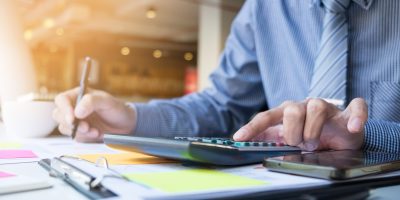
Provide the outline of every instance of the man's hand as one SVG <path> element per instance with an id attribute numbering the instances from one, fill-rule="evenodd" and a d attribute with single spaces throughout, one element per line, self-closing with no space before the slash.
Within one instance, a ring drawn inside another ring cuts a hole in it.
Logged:
<path id="1" fill-rule="evenodd" d="M 76 118 L 80 120 L 77 130 L 76 136 L 76 140 L 82 142 L 102 142 L 104 132 L 125 134 L 123 133 L 130 133 L 134 128 L 136 120 L 136 114 L 134 109 L 125 105 L 125 103 L 115 98 L 106 92 L 95 90 L 89 90 L 87 94 L 85 94 L 74 110 L 75 102 L 80 88 L 76 88 L 65 92 L 56 97 L 55 102 L 57 107 L 53 113 L 53 117 L 59 124 L 59 131 L 65 135 L 71 135 L 73 128 L 73 122 Z"/>
<path id="2" fill-rule="evenodd" d="M 307 99 L 306 101 L 298 103 L 292 102 L 286 102 L 276 108 L 257 114 L 251 121 L 236 132 L 233 137 L 236 141 L 242 141 L 255 140 L 259 141 L 266 140 L 282 142 L 292 146 L 298 146 L 308 151 L 334 149 L 332 150 L 359 149 L 362 147 L 364 138 L 364 126 L 368 118 L 368 109 L 364 100 L 360 98 L 355 98 L 343 112 L 335 106 L 321 99 Z"/>

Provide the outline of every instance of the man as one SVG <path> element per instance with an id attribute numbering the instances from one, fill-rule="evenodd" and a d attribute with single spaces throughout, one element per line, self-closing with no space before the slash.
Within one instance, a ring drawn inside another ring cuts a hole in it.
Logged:
<path id="1" fill-rule="evenodd" d="M 157 100 L 144 104 L 124 104 L 104 92 L 91 90 L 73 110 L 73 106 L 78 90 L 76 89 L 60 94 L 56 99 L 57 108 L 54 113 L 54 118 L 60 123 L 59 130 L 66 135 L 71 134 L 73 118 L 83 119 L 79 125 L 76 139 L 81 142 L 101 141 L 102 134 L 106 132 L 152 137 L 157 136 L 229 136 L 234 133 L 233 138 L 238 141 L 253 140 L 278 140 L 308 150 L 333 149 L 361 149 L 394 152 L 400 152 L 400 107 L 397 102 L 400 98 L 400 1 L 394 0 L 381 1 L 373 0 L 298 0 L 264 1 L 248 0 L 234 21 L 218 68 L 210 77 L 213 86 L 203 91 L 173 100 Z"/>

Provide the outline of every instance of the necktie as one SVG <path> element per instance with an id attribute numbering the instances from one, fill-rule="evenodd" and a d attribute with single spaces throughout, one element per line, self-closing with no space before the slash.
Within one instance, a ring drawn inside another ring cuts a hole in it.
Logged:
<path id="1" fill-rule="evenodd" d="M 315 59 L 314 71 L 309 92 L 309 97 L 315 97 L 322 98 L 343 108 L 346 101 L 346 86 L 348 57 L 348 26 L 346 12 L 351 0 L 321 0 L 325 9 L 325 15 L 323 23 L 323 30 L 318 53 L 316 60 Z"/>

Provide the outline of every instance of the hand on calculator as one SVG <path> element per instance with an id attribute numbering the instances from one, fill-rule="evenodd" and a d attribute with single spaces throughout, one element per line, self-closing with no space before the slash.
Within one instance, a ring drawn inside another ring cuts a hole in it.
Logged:
<path id="1" fill-rule="evenodd" d="M 368 109 L 364 100 L 360 98 L 355 98 L 348 106 L 345 110 L 340 110 L 335 106 L 321 99 L 308 99 L 302 102 L 286 102 L 276 108 L 257 114 L 251 121 L 236 132 L 233 137 L 237 141 L 246 141 L 250 140 L 261 141 L 276 141 L 283 142 L 292 146 L 298 146 L 303 149 L 311 151 L 315 150 L 332 149 L 336 150 L 353 149 L 361 149 L 364 139 L 364 126 L 368 117 Z"/>

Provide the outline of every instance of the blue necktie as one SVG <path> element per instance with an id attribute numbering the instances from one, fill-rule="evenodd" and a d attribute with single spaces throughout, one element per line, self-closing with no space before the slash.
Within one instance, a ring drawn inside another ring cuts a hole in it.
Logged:
<path id="1" fill-rule="evenodd" d="M 347 76 L 348 54 L 348 26 L 346 12 L 351 0 L 321 0 L 325 9 L 325 15 L 323 23 L 323 31 L 320 43 L 319 51 L 315 62 L 313 75 L 309 92 L 309 97 L 315 97 L 322 98 L 343 108 L 346 101 L 346 84 Z"/>

